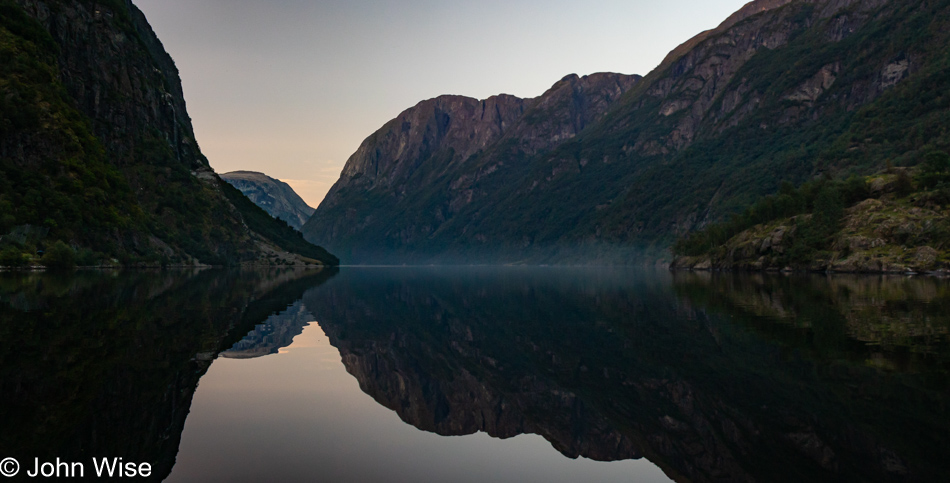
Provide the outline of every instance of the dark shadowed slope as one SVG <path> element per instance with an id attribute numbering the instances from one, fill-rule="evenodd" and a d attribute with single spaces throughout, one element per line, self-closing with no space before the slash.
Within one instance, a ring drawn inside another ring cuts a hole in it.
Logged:
<path id="1" fill-rule="evenodd" d="M 178 71 L 141 12 L 128 1 L 95 2 L 84 0 L 0 0 L 0 236 L 13 232 L 31 234 L 16 240 L 0 239 L 1 248 L 29 255 L 60 240 L 78 251 L 81 264 L 109 262 L 114 258 L 124 263 L 223 264 L 272 262 L 275 253 L 300 251 L 286 242 L 295 232 L 251 204 L 238 203 L 201 154 L 185 106 Z"/>

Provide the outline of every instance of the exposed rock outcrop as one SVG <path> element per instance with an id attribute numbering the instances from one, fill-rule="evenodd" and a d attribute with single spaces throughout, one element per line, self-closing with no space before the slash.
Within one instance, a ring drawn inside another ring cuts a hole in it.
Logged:
<path id="1" fill-rule="evenodd" d="M 899 175 L 886 174 L 872 177 L 868 185 L 875 198 L 866 199 L 846 209 L 837 229 L 825 244 L 827 249 L 815 252 L 804 261 L 790 258 L 799 229 L 813 219 L 812 213 L 761 224 L 740 232 L 725 243 L 702 255 L 677 257 L 670 265 L 674 269 L 711 270 L 779 271 L 802 270 L 824 272 L 864 273 L 909 273 L 950 275 L 950 253 L 947 249 L 946 234 L 950 232 L 950 206 L 932 201 L 936 194 L 924 191 L 902 196 L 896 192 Z"/>
<path id="2" fill-rule="evenodd" d="M 479 100 L 458 96 L 443 96 L 425 101 L 405 111 L 368 138 L 347 162 L 340 179 L 332 188 L 318 210 L 304 228 L 304 235 L 311 241 L 337 238 L 362 239 L 381 229 L 405 243 L 417 242 L 437 231 L 450 218 L 473 202 L 478 182 L 506 167 L 506 163 L 490 153 L 532 155 L 548 151 L 574 138 L 588 126 L 599 121 L 616 102 L 638 82 L 639 76 L 602 73 L 581 77 L 574 75 L 567 76 L 538 98 L 522 99 L 506 94 Z M 417 217 L 418 224 L 404 226 L 406 216 Z M 409 203 L 416 206 L 414 214 L 405 213 Z M 370 200 L 383 205 L 369 205 Z M 343 248 L 347 241 L 336 244 Z"/>

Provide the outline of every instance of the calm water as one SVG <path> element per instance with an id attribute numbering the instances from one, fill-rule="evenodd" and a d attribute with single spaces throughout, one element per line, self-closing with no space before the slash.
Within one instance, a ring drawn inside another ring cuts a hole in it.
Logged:
<path id="1" fill-rule="evenodd" d="M 343 269 L 337 273 L 294 272 L 84 273 L 69 275 L 0 275 L 0 458 L 17 457 L 25 473 L 38 461 L 85 461 L 87 477 L 93 470 L 90 458 L 107 456 L 151 464 L 155 481 L 652 481 L 950 481 L 950 282 L 925 278 L 675 274 L 621 269 L 502 268 Z"/>

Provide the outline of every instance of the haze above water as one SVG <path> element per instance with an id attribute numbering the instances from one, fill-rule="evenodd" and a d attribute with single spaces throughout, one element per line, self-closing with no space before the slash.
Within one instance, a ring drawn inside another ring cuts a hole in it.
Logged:
<path id="1" fill-rule="evenodd" d="M 109 455 L 154 463 L 156 480 L 185 481 L 945 481 L 950 477 L 945 455 L 950 435 L 950 349 L 950 282 L 930 278 L 733 275 L 715 276 L 620 269 L 488 268 L 432 268 L 346 269 L 336 272 L 81 273 L 73 276 L 0 274 L 0 381 L 3 389 L 0 453 L 21 459 Z"/>

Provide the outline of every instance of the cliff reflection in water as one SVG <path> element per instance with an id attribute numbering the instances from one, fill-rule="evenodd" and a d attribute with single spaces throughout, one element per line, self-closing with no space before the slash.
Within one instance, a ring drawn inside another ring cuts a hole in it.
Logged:
<path id="1" fill-rule="evenodd" d="M 950 325 L 950 288 L 945 281 L 924 278 L 709 276 L 613 270 L 541 269 L 444 269 L 360 270 L 346 270 L 330 283 L 305 295 L 304 305 L 315 316 L 364 392 L 417 428 L 443 435 L 460 435 L 483 431 L 501 439 L 524 433 L 538 433 L 567 457 L 613 460 L 647 457 L 675 479 L 685 481 L 950 481 L 946 452 L 950 449 L 947 336 Z"/>
<path id="2" fill-rule="evenodd" d="M 365 393 L 417 428 L 442 435 L 462 435 L 482 431 L 503 439 L 530 432 L 540 435 L 565 456 L 610 461 L 646 457 L 679 481 L 950 481 L 950 374 L 950 282 L 925 278 L 678 274 L 602 269 L 509 268 L 346 269 L 342 272 L 240 272 L 0 275 L 0 455 L 31 459 L 79 461 L 106 454 L 154 464 L 153 480 L 162 480 L 172 468 L 198 381 L 220 353 L 237 359 L 272 354 L 291 343 L 308 321 L 316 319 Z M 281 425 L 301 429 L 296 420 L 277 420 Z M 291 391 L 274 381 L 274 391 Z"/>
<path id="3" fill-rule="evenodd" d="M 291 271 L 210 271 L 202 272 L 139 272 L 121 273 L 81 272 L 73 274 L 0 274 L 0 455 L 16 457 L 22 462 L 63 460 L 89 463 L 91 457 L 121 457 L 126 461 L 152 463 L 152 481 L 164 480 L 174 464 L 184 424 L 198 381 L 221 350 L 228 348 L 272 314 L 299 300 L 305 290 L 325 282 L 335 272 Z"/>

